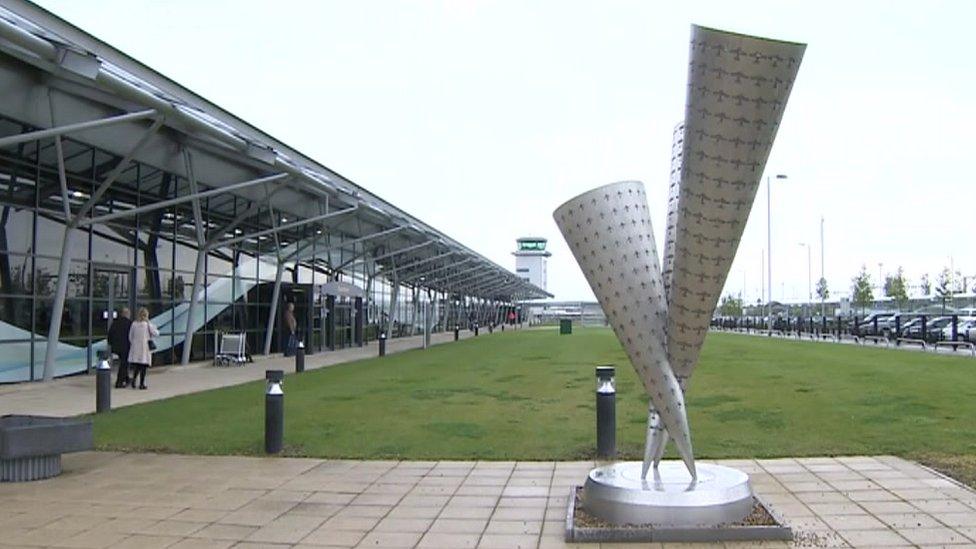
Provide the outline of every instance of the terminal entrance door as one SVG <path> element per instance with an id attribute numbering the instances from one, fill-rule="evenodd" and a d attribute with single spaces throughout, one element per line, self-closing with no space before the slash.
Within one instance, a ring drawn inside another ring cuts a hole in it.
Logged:
<path id="1" fill-rule="evenodd" d="M 281 301 L 277 312 L 278 322 L 278 351 L 284 351 L 287 345 L 289 334 L 285 316 L 289 303 L 294 304 L 294 313 L 296 321 L 296 337 L 305 343 L 306 354 L 311 354 L 316 347 L 310 343 L 313 341 L 314 317 L 312 286 L 308 284 L 282 284 Z"/>
<path id="2" fill-rule="evenodd" d="M 363 290 L 351 284 L 333 281 L 319 286 L 317 290 L 321 300 L 325 305 L 322 309 L 324 313 L 323 331 L 325 347 L 331 350 L 346 348 L 357 345 L 363 346 L 363 323 L 365 316 L 363 311 L 364 295 Z"/>
<path id="3" fill-rule="evenodd" d="M 334 309 L 335 321 L 334 320 L 335 339 L 333 349 L 350 347 L 353 343 L 353 306 L 348 297 L 336 297 Z"/>
<path id="4" fill-rule="evenodd" d="M 118 316 L 119 311 L 124 307 L 128 307 L 130 311 L 130 318 L 135 317 L 135 295 L 134 289 L 135 270 L 125 266 L 94 264 L 92 272 L 92 283 L 91 332 L 93 341 L 104 340 L 112 323 Z M 93 357 L 89 357 L 88 364 L 94 364 Z"/>

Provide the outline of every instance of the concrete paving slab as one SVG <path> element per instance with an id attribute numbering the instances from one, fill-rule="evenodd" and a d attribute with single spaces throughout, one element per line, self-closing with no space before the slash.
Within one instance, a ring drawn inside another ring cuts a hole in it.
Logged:
<path id="1" fill-rule="evenodd" d="M 432 548 L 497 547 L 572 548 L 561 540 L 566 494 L 537 496 L 510 482 L 516 477 L 561 476 L 566 484 L 582 481 L 592 462 L 552 463 L 365 462 L 334 460 L 101 453 L 84 453 L 64 457 L 65 476 L 38 483 L 0 485 L 0 546 L 29 547 L 417 547 Z M 728 547 L 823 547 L 976 546 L 976 493 L 915 463 L 888 456 L 870 457 L 729 461 L 756 471 L 756 489 L 799 535 L 794 544 L 724 544 Z M 845 490 L 826 480 L 811 491 L 805 479 L 856 472 L 853 466 L 864 472 L 899 472 L 902 488 L 892 491 L 858 484 L 863 490 Z M 463 494 L 466 482 L 479 475 L 499 477 L 498 495 Z M 443 495 L 412 494 L 415 486 L 454 486 Z M 250 489 L 258 479 L 279 476 L 279 487 Z M 389 503 L 374 505 L 363 495 L 396 495 Z M 388 482 L 408 471 L 411 479 L 406 485 Z M 928 496 L 914 500 L 903 494 Z M 614 546 L 586 545 L 591 549 Z M 666 545 L 689 549 L 692 545 Z"/>

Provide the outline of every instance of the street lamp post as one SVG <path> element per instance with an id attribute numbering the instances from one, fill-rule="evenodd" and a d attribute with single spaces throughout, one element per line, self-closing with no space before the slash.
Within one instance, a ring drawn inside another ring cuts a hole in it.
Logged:
<path id="1" fill-rule="evenodd" d="M 811 247 L 808 243 L 802 242 L 798 245 L 805 247 L 807 252 L 808 258 L 808 304 L 807 306 L 810 313 L 812 316 L 812 289 L 811 266 Z"/>
<path id="2" fill-rule="evenodd" d="M 821 280 L 826 285 L 824 270 L 824 219 L 821 215 L 820 234 L 821 260 Z M 825 298 L 821 292 L 821 316 L 823 317 L 825 314 Z"/>
<path id="3" fill-rule="evenodd" d="M 767 272 L 768 304 L 769 311 L 768 322 L 768 336 L 772 336 L 772 287 L 773 287 L 771 275 L 772 270 L 771 241 L 771 182 L 772 176 L 767 176 Z M 787 179 L 787 176 L 783 174 L 776 174 L 775 179 Z"/>

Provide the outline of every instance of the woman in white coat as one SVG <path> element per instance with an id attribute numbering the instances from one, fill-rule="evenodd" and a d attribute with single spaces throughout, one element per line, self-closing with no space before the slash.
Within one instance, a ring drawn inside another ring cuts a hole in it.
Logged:
<path id="1" fill-rule="evenodd" d="M 136 388 L 136 376 L 138 375 L 140 379 L 139 389 L 143 390 L 147 389 L 145 382 L 147 370 L 152 361 L 152 349 L 150 349 L 150 341 L 159 335 L 158 329 L 149 322 L 149 313 L 145 307 L 140 307 L 137 313 L 136 320 L 132 322 L 129 332 L 129 340 L 130 344 L 129 357 L 130 368 L 134 368 L 131 380 L 131 387 Z"/>

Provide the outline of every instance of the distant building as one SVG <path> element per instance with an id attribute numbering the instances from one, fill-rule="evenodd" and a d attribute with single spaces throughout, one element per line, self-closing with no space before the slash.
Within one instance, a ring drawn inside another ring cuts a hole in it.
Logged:
<path id="1" fill-rule="evenodd" d="M 528 322 L 532 325 L 557 323 L 560 319 L 569 319 L 584 326 L 602 327 L 607 325 L 606 317 L 599 303 L 592 301 L 547 301 L 534 303 L 528 306 Z"/>
<path id="2" fill-rule="evenodd" d="M 546 251 L 547 239 L 539 237 L 523 237 L 517 239 L 517 251 L 513 252 L 516 257 L 516 272 L 519 277 L 545 290 L 547 286 L 547 258 L 551 256 L 550 252 Z"/>

